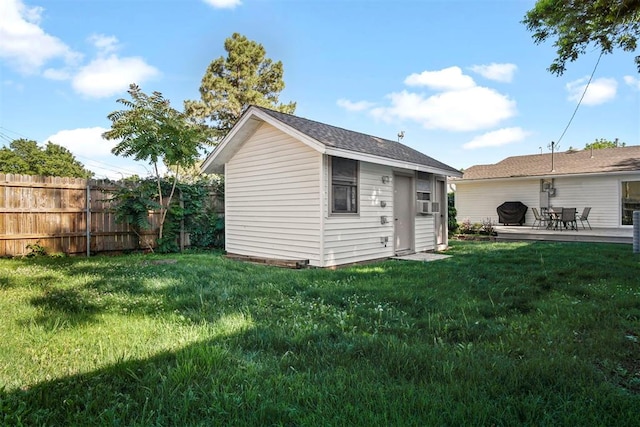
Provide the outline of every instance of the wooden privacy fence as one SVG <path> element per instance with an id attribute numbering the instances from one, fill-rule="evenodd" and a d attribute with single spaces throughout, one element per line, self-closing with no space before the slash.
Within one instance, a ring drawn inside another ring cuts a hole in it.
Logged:
<path id="1" fill-rule="evenodd" d="M 0 174 L 0 256 L 16 256 L 25 255 L 30 252 L 28 245 L 39 244 L 50 253 L 85 254 L 113 251 L 122 251 L 147 248 L 155 242 L 160 219 L 160 211 L 149 211 L 149 220 L 152 226 L 150 231 L 143 232 L 139 237 L 128 224 L 116 223 L 113 203 L 110 199 L 117 187 L 110 181 L 73 178 L 51 177 L 5 174 Z M 181 233 L 181 247 L 189 240 Z"/>

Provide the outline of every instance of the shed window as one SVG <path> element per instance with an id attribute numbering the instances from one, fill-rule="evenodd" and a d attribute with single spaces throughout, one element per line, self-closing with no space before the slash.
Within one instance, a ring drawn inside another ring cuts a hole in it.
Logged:
<path id="1" fill-rule="evenodd" d="M 336 157 L 331 157 L 331 213 L 335 213 L 339 214 L 346 213 L 353 214 L 358 213 L 358 161 Z"/>
<path id="2" fill-rule="evenodd" d="M 633 225 L 633 211 L 640 210 L 640 181 L 623 181 L 621 184 L 622 206 L 622 225 Z"/>
<path id="3" fill-rule="evenodd" d="M 432 182 L 431 175 L 423 172 L 418 172 L 417 175 L 416 185 L 417 195 L 417 201 L 431 201 Z"/>

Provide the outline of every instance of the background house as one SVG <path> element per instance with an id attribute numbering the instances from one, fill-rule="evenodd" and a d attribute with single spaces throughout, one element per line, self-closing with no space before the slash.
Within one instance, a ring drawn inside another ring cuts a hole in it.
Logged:
<path id="1" fill-rule="evenodd" d="M 584 207 L 592 207 L 588 222 L 594 227 L 621 227 L 632 226 L 632 211 L 640 209 L 640 146 L 630 146 L 604 149 L 560 152 L 555 153 L 509 157 L 495 164 L 473 166 L 464 171 L 463 177 L 450 181 L 455 187 L 455 200 L 458 223 L 467 218 L 473 222 L 481 222 L 488 218 L 498 223 L 496 207 L 506 201 L 520 201 L 529 207 L 526 216 L 526 224 L 532 224 L 534 220 L 532 207 L 540 208 L 546 206 L 577 208 L 580 213 Z"/>
<path id="2" fill-rule="evenodd" d="M 202 168 L 205 173 L 225 173 L 226 251 L 231 254 L 277 259 L 306 260 L 313 266 L 324 267 L 388 257 L 398 254 L 433 250 L 447 245 L 447 220 L 446 181 L 448 176 L 462 176 L 459 171 L 398 142 L 359 133 L 252 105 L 245 113 L 231 131 L 205 161 Z"/>

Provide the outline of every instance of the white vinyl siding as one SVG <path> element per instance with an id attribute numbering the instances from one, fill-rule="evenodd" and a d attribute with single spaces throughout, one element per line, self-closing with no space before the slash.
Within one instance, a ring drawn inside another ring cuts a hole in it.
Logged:
<path id="1" fill-rule="evenodd" d="M 324 225 L 324 266 L 331 266 L 393 256 L 394 252 L 393 243 L 393 182 L 383 183 L 382 176 L 393 176 L 393 170 L 389 167 L 360 161 L 359 170 L 359 198 L 360 206 L 358 215 L 346 216 L 330 216 L 329 211 L 329 181 L 327 172 L 323 181 L 324 195 L 323 199 Z M 388 222 L 381 225 L 381 216 L 386 216 Z M 386 245 L 380 241 L 385 237 L 389 238 Z M 380 201 L 387 203 L 385 207 L 381 206 Z"/>
<path id="2" fill-rule="evenodd" d="M 416 252 L 432 251 L 436 249 L 435 220 L 433 215 L 423 215 L 417 214 L 415 221 L 415 248 Z"/>
<path id="3" fill-rule="evenodd" d="M 519 201 L 528 206 L 526 217 L 526 223 L 533 223 L 533 214 L 530 207 L 539 207 L 540 188 L 539 179 L 530 179 L 514 181 L 504 181 L 488 183 L 471 182 L 465 183 L 456 183 L 455 202 L 457 212 L 456 219 L 459 224 L 468 219 L 473 223 L 481 223 L 489 218 L 494 225 L 498 225 L 498 216 L 496 208 L 506 201 Z"/>
<path id="4" fill-rule="evenodd" d="M 597 177 L 556 178 L 554 185 L 556 189 L 556 196 L 550 198 L 550 205 L 570 208 L 575 207 L 580 214 L 585 206 L 590 206 L 589 222 L 592 227 L 615 228 L 621 226 L 621 213 L 620 184 L 621 178 L 617 176 L 601 176 Z"/>
<path id="5" fill-rule="evenodd" d="M 612 174 L 608 175 L 570 177 L 554 177 L 555 196 L 550 197 L 550 206 L 576 208 L 580 214 L 584 207 L 592 207 L 588 221 L 593 227 L 616 228 L 621 226 L 621 214 L 620 183 L 624 180 L 640 179 L 640 174 L 633 174 L 621 175 Z M 529 207 L 526 216 L 526 224 L 531 225 L 534 220 L 531 208 L 535 207 L 539 208 L 540 178 L 529 178 L 525 179 L 501 180 L 492 180 L 473 182 L 456 182 L 455 200 L 457 212 L 457 222 L 461 223 L 465 218 L 469 218 L 472 222 L 482 222 L 483 219 L 490 218 L 497 224 L 496 207 L 505 201 L 520 201 Z"/>
<path id="6" fill-rule="evenodd" d="M 276 259 L 308 259 L 313 266 L 320 266 L 320 182 L 321 154 L 269 125 L 263 124 L 239 149 L 226 166 L 225 183 L 226 250 L 230 253 Z"/>

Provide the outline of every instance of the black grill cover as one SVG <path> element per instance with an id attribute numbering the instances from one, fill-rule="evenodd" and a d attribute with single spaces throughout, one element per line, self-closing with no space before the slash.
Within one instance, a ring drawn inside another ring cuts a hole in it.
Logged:
<path id="1" fill-rule="evenodd" d="M 516 224 L 520 225 L 524 224 L 525 220 L 525 215 L 528 207 L 519 201 L 512 201 L 508 202 L 505 202 L 496 208 L 499 218 L 499 222 L 505 225 L 512 224 Z"/>

